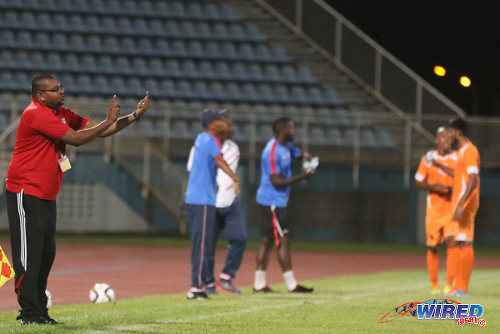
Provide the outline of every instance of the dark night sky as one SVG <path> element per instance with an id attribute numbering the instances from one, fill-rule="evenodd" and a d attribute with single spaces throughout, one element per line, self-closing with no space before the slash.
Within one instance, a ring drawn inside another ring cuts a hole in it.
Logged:
<path id="1" fill-rule="evenodd" d="M 500 116 L 500 1 L 494 0 L 452 1 L 448 0 L 324 0 L 337 10 L 390 52 L 470 114 L 475 114 Z M 434 65 L 443 65 L 449 73 L 443 78 L 436 77 L 433 73 Z M 462 74 L 471 77 L 472 83 L 471 88 L 464 88 L 458 83 L 458 79 Z"/>

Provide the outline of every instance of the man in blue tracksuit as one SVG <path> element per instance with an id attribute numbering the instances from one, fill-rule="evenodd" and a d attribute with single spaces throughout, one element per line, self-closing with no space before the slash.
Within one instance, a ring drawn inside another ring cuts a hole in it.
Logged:
<path id="1" fill-rule="evenodd" d="M 239 178 L 228 165 L 221 154 L 220 138 L 227 129 L 227 125 L 221 118 L 227 113 L 213 109 L 205 109 L 202 114 L 202 125 L 205 131 L 199 134 L 195 141 L 192 165 L 189 177 L 185 200 L 192 243 L 191 264 L 191 288 L 187 295 L 187 299 L 207 299 L 204 289 L 204 278 L 209 276 L 209 266 L 206 254 L 214 248 L 213 242 L 215 230 L 216 202 L 217 186 L 216 182 L 217 168 L 221 169 L 233 179 L 232 187 L 239 193 Z"/>
<path id="2" fill-rule="evenodd" d="M 273 126 L 274 137 L 267 144 L 262 153 L 261 160 L 261 181 L 257 193 L 257 201 L 261 210 L 261 242 L 258 249 L 254 286 L 254 292 L 272 292 L 266 281 L 266 272 L 271 248 L 274 240 L 278 249 L 278 260 L 289 292 L 312 292 L 314 288 L 308 288 L 298 284 L 293 273 L 289 245 L 289 231 L 287 219 L 287 207 L 292 183 L 310 177 L 315 171 L 305 169 L 298 175 L 292 176 L 291 159 L 311 160 L 311 156 L 292 145 L 294 134 L 294 124 L 289 117 L 282 117 L 274 121 Z"/>

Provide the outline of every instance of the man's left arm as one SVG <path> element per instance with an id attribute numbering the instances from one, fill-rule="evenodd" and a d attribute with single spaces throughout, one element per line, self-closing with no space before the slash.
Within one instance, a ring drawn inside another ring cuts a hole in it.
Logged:
<path id="1" fill-rule="evenodd" d="M 479 181 L 479 155 L 477 151 L 467 150 L 464 154 L 463 158 L 465 163 L 467 172 L 469 176 L 469 180 L 466 187 L 465 191 L 462 197 L 460 198 L 456 208 L 453 215 L 453 219 L 459 222 L 461 222 L 463 210 L 465 204 L 472 194 L 475 189 L 478 185 Z"/>
<path id="2" fill-rule="evenodd" d="M 103 133 L 100 137 L 106 137 L 114 134 L 120 131 L 135 121 L 139 121 L 142 116 L 147 110 L 149 108 L 150 104 L 149 92 L 146 92 L 146 96 L 137 104 L 136 110 L 132 113 L 128 115 L 124 116 L 120 118 Z M 89 118 L 84 128 L 90 128 L 99 124 Z"/>

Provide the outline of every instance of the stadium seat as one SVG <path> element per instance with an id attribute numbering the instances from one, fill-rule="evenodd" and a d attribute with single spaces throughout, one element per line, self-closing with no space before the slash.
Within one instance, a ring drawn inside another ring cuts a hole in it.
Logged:
<path id="1" fill-rule="evenodd" d="M 169 43 L 166 39 L 157 39 L 155 43 L 154 43 L 157 56 L 158 55 L 168 55 L 171 53 L 171 49 Z"/>
<path id="2" fill-rule="evenodd" d="M 28 52 L 26 51 L 19 51 L 15 53 L 14 64 L 16 68 L 17 69 L 30 69 L 29 66 Z"/>
<path id="3" fill-rule="evenodd" d="M 216 100 L 222 100 L 226 99 L 226 92 L 221 83 L 216 81 L 217 82 L 211 82 L 209 83 L 210 91 L 211 96 Z"/>
<path id="4" fill-rule="evenodd" d="M 257 141 L 262 142 L 266 142 L 274 136 L 274 135 L 271 124 L 260 124 L 257 129 Z"/>
<path id="5" fill-rule="evenodd" d="M 113 91 L 118 93 L 115 94 L 119 95 L 121 92 L 125 92 L 126 90 L 126 86 L 123 78 L 119 76 L 114 76 L 111 78 L 110 89 Z"/>
<path id="6" fill-rule="evenodd" d="M 82 57 L 81 66 L 85 71 L 93 72 L 97 72 L 98 70 L 96 59 L 93 55 L 88 54 L 84 54 Z"/>
<path id="7" fill-rule="evenodd" d="M 229 36 L 233 39 L 237 39 L 239 40 L 244 39 L 248 39 L 248 36 L 246 35 L 244 30 L 241 24 L 237 23 L 233 23 L 229 25 Z"/>
<path id="8" fill-rule="evenodd" d="M 229 79 L 231 76 L 231 72 L 230 74 L 229 68 L 227 63 L 222 61 L 220 61 L 216 63 L 215 68 L 215 72 L 217 75 L 217 77 L 224 79 Z"/>
<path id="9" fill-rule="evenodd" d="M 172 38 L 181 36 L 181 34 L 180 30 L 176 21 L 170 20 L 166 22 L 164 30 L 166 35 Z"/>
<path id="10" fill-rule="evenodd" d="M 132 77 L 127 80 L 127 92 L 129 95 L 133 95 L 138 97 L 142 97 L 145 92 L 145 89 L 143 84 L 139 78 L 135 77 Z"/>
<path id="11" fill-rule="evenodd" d="M 232 7 L 226 4 L 222 4 L 220 8 L 221 17 L 227 20 L 236 19 L 237 17 L 237 16 Z"/>
<path id="12" fill-rule="evenodd" d="M 135 42 L 133 38 L 131 37 L 122 37 L 120 40 L 119 46 L 120 50 L 126 50 L 130 52 L 132 52 L 137 49 L 135 47 Z"/>
<path id="13" fill-rule="evenodd" d="M 202 61 L 200 64 L 199 69 L 200 71 L 199 72 L 203 78 L 214 78 L 216 77 L 216 73 L 214 73 L 214 70 L 211 62 L 207 61 Z"/>
<path id="14" fill-rule="evenodd" d="M 167 79 L 163 79 L 162 81 L 161 79 L 159 90 L 160 88 L 160 94 L 161 96 L 165 96 L 168 98 L 172 98 L 177 97 L 177 92 L 172 80 Z"/>
<path id="15" fill-rule="evenodd" d="M 130 62 L 128 58 L 124 56 L 117 56 L 114 61 L 115 65 L 114 67 L 114 71 L 119 74 L 124 74 L 133 73 L 130 66 Z"/>
<path id="16" fill-rule="evenodd" d="M 194 27 L 192 22 L 190 21 L 184 21 L 181 23 L 180 30 L 181 34 L 180 35 L 184 38 L 194 38 L 196 35 L 195 27 Z"/>
<path id="17" fill-rule="evenodd" d="M 195 41 L 190 41 L 188 44 L 188 49 L 187 51 L 190 57 L 198 57 L 203 58 L 201 57 L 206 56 L 204 54 L 202 45 L 200 41 L 194 40 Z"/>
<path id="18" fill-rule="evenodd" d="M 238 56 L 243 59 L 250 60 L 256 60 L 256 56 L 254 52 L 254 50 L 251 44 L 247 43 L 241 43 L 238 52 Z"/>
<path id="19" fill-rule="evenodd" d="M 245 35 L 255 40 L 263 38 L 257 26 L 254 24 L 253 24 L 250 23 L 245 25 Z"/>
<path id="20" fill-rule="evenodd" d="M 34 28 L 35 26 L 35 18 L 32 12 L 25 11 L 21 13 L 20 18 L 23 28 Z"/>
<path id="21" fill-rule="evenodd" d="M 81 16 L 77 14 L 72 14 L 74 15 L 71 15 L 69 20 L 69 24 L 71 27 L 72 31 L 81 32 L 86 31 L 86 29 L 82 16 Z"/>
<path id="22" fill-rule="evenodd" d="M 186 11 L 188 14 L 190 18 L 199 19 L 204 17 L 204 13 L 202 11 L 201 4 L 197 2 L 190 2 L 187 7 Z"/>
<path id="23" fill-rule="evenodd" d="M 49 53 L 47 57 L 47 64 L 49 64 L 52 69 L 57 71 L 61 70 L 62 66 L 62 63 L 60 55 L 57 53 Z"/>
<path id="24" fill-rule="evenodd" d="M 158 81 L 154 78 L 148 78 L 144 80 L 144 84 L 142 88 L 143 91 L 149 91 L 151 95 L 156 96 L 160 94 L 160 88 L 158 84 Z"/>
<path id="25" fill-rule="evenodd" d="M 114 67 L 113 62 L 110 56 L 100 56 L 97 61 L 99 70 L 104 73 L 110 73 L 113 71 Z"/>
<path id="26" fill-rule="evenodd" d="M 308 91 L 308 95 L 311 102 L 317 105 L 323 105 L 325 104 L 325 100 L 322 92 L 320 88 L 315 86 L 311 87 L 309 87 L 307 91 Z"/>
<path id="27" fill-rule="evenodd" d="M 176 85 L 176 90 L 180 97 L 186 99 L 191 99 L 195 96 L 194 95 L 193 89 L 189 81 L 185 80 L 180 80 Z"/>
<path id="28" fill-rule="evenodd" d="M 17 27 L 20 22 L 21 22 L 19 17 L 18 16 L 16 11 L 10 10 L 8 10 L 4 12 L 3 17 L 3 25 L 9 27 Z"/>
<path id="29" fill-rule="evenodd" d="M 223 39 L 228 39 L 228 35 L 226 27 L 224 23 L 216 23 L 213 27 L 213 35 L 215 38 L 225 40 Z"/>
<path id="30" fill-rule="evenodd" d="M 43 49 L 41 50 L 48 48 L 50 45 L 49 37 L 48 33 L 44 32 L 36 32 L 32 38 L 33 43 L 33 47 L 37 49 Z M 70 42 L 71 44 L 71 39 Z M 73 49 L 71 46 L 70 47 Z"/>
<path id="31" fill-rule="evenodd" d="M 195 26 L 195 30 L 196 32 L 197 38 L 203 39 L 210 38 L 212 35 L 212 31 L 209 24 L 206 22 L 197 22 Z"/>
<path id="32" fill-rule="evenodd" d="M 104 0 L 88 0 L 88 4 L 89 10 L 93 13 L 101 13 L 105 12 L 106 8 L 105 10 Z"/>
<path id="33" fill-rule="evenodd" d="M 266 64 L 264 68 L 264 77 L 266 81 L 272 82 L 276 82 L 281 81 L 279 70 L 275 64 Z"/>
<path id="34" fill-rule="evenodd" d="M 247 74 L 245 67 L 241 62 L 236 62 L 232 64 L 231 69 L 231 76 L 233 79 L 244 80 L 248 77 Z"/>
<path id="35" fill-rule="evenodd" d="M 101 43 L 101 39 L 99 35 L 93 35 L 95 34 L 88 36 L 87 39 L 86 48 L 87 46 L 88 50 L 95 52 L 100 52 L 102 48 L 103 50 Z"/>
<path id="36" fill-rule="evenodd" d="M 175 17 L 182 18 L 186 18 L 187 16 L 185 12 L 184 7 L 182 2 L 175 2 L 171 3 L 171 12 Z"/>
<path id="37" fill-rule="evenodd" d="M 131 26 L 135 34 L 142 35 L 149 35 L 149 28 L 146 19 L 142 18 L 136 18 L 132 20 Z"/>
<path id="38" fill-rule="evenodd" d="M 0 38 L 1 44 L 5 47 L 12 47 L 16 46 L 16 42 L 15 40 L 14 33 L 13 32 L 8 30 L 4 30 L 1 35 Z"/>
<path id="39" fill-rule="evenodd" d="M 185 57 L 187 54 L 186 48 L 184 42 L 181 40 L 175 40 L 172 45 L 172 53 L 179 57 Z"/>
<path id="40" fill-rule="evenodd" d="M 181 72 L 178 61 L 175 59 L 168 59 L 166 63 L 166 72 L 169 77 L 177 77 L 181 76 Z"/>
<path id="41" fill-rule="evenodd" d="M 243 86 L 242 90 L 243 98 L 251 102 L 255 102 L 259 101 L 259 97 L 257 93 L 257 91 L 254 85 L 250 83 L 245 83 Z"/>
<path id="42" fill-rule="evenodd" d="M 95 15 L 89 15 L 85 17 L 85 28 L 88 32 L 92 32 L 97 33 L 101 31 L 101 24 L 99 18 Z"/>
<path id="43" fill-rule="evenodd" d="M 27 48 L 31 49 L 32 47 L 32 38 L 31 34 L 27 31 L 21 31 L 17 33 L 16 40 L 16 44 L 23 47 L 23 48 Z"/>
<path id="44" fill-rule="evenodd" d="M 210 93 L 205 82 L 201 81 L 196 81 L 194 85 L 195 96 L 204 100 L 210 99 Z"/>
<path id="45" fill-rule="evenodd" d="M 154 9 L 154 13 L 160 13 L 163 15 L 165 15 L 171 13 L 171 12 L 168 1 L 154 1 L 153 4 L 154 4 L 153 9 Z"/>
<path id="46" fill-rule="evenodd" d="M 153 74 L 162 76 L 166 74 L 167 73 L 161 59 L 157 58 L 154 58 L 149 60 L 149 69 L 150 73 L 154 73 Z"/>
<path id="47" fill-rule="evenodd" d="M 215 3 L 209 3 L 211 2 L 204 4 L 204 14 L 205 14 L 207 18 L 215 20 L 219 18 L 220 17 L 219 10 L 217 7 Z"/>
<path id="48" fill-rule="evenodd" d="M 51 42 L 51 46 L 58 49 L 65 50 L 67 47 L 67 42 L 66 35 L 62 33 L 55 33 L 52 35 Z"/>
<path id="49" fill-rule="evenodd" d="M 69 43 L 68 45 L 71 50 L 75 52 L 82 51 L 86 48 L 86 44 L 84 40 L 82 35 L 78 34 L 72 34 L 69 39 Z M 39 43 L 43 40 L 40 40 L 36 42 Z M 49 41 L 47 45 L 51 45 Z"/>
<path id="50" fill-rule="evenodd" d="M 34 68 L 41 68 L 46 65 L 44 56 L 42 52 L 31 52 L 29 56 L 29 60 L 31 64 L 32 64 Z"/>
<path id="51" fill-rule="evenodd" d="M 264 76 L 262 72 L 261 68 L 259 64 L 251 64 L 248 69 L 247 75 L 250 80 L 254 80 L 258 81 L 263 79 Z"/>
<path id="52" fill-rule="evenodd" d="M 193 61 L 189 60 L 186 60 L 182 62 L 181 69 L 181 73 L 183 77 L 194 78 L 195 78 L 198 76 L 198 72 L 195 65 Z"/>
<path id="53" fill-rule="evenodd" d="M 291 95 L 291 100 L 299 104 L 306 104 L 308 100 L 308 97 L 307 97 L 303 87 L 299 86 L 295 86 L 292 88 Z"/>
<path id="54" fill-rule="evenodd" d="M 343 142 L 341 133 L 339 129 L 335 127 L 331 127 L 327 130 L 327 134 L 326 136 L 328 143 L 328 144 L 333 145 L 339 146 L 344 145 L 344 142 Z"/>
<path id="55" fill-rule="evenodd" d="M 148 19 L 149 27 L 148 31 L 153 35 L 156 35 L 163 34 L 164 30 L 164 28 L 162 20 L 158 19 Z"/>
<path id="56" fill-rule="evenodd" d="M 77 55 L 76 54 L 68 53 L 63 56 L 63 69 L 66 70 L 72 71 L 74 70 L 78 70 L 80 67 L 80 62 Z"/>
<path id="57" fill-rule="evenodd" d="M 153 49 L 153 46 L 150 38 L 147 38 L 141 37 L 136 44 L 138 49 L 138 53 L 143 55 L 147 55 L 152 53 Z"/>
<path id="58" fill-rule="evenodd" d="M 132 61 L 131 71 L 140 75 L 146 75 L 150 74 L 149 71 L 149 70 L 146 64 L 146 60 L 143 58 L 134 57 Z"/>
<path id="59" fill-rule="evenodd" d="M 286 64 L 281 67 L 282 79 L 288 82 L 295 82 L 299 80 L 295 68 L 291 65 L 290 64 Z"/>
<path id="60" fill-rule="evenodd" d="M 290 103 L 291 101 L 286 86 L 282 85 L 278 85 L 274 87 L 275 97 L 275 101 L 281 103 Z"/>
<path id="61" fill-rule="evenodd" d="M 397 145 L 396 144 L 392 136 L 388 130 L 382 129 L 383 130 L 379 130 L 376 135 L 378 143 L 385 147 L 394 147 Z"/>
<path id="62" fill-rule="evenodd" d="M 93 93 L 97 93 L 94 85 L 92 85 L 90 76 L 86 74 L 81 74 L 76 77 L 75 93 L 88 93 L 92 94 Z"/>
<path id="63" fill-rule="evenodd" d="M 361 130 L 360 138 L 360 142 L 361 146 L 373 147 L 378 145 L 377 140 L 374 133 L 372 129 L 371 129 L 366 128 Z"/>
<path id="64" fill-rule="evenodd" d="M 272 59 L 272 55 L 271 54 L 270 49 L 267 45 L 263 44 L 259 44 L 258 46 L 257 44 L 256 53 L 257 57 L 261 60 L 270 60 Z"/>
<path id="65" fill-rule="evenodd" d="M 232 42 L 224 42 L 222 48 L 222 56 L 225 58 L 234 59 L 238 59 L 236 48 L 234 43 Z"/>
<path id="66" fill-rule="evenodd" d="M 238 102 L 243 100 L 243 98 L 239 85 L 233 82 L 231 82 L 226 85 L 227 97 L 229 100 L 233 101 Z"/>
<path id="67" fill-rule="evenodd" d="M 312 76 L 311 71 L 306 67 L 302 66 L 298 68 L 298 76 L 300 77 L 302 81 L 307 82 L 315 82 L 315 80 Z"/>
<path id="68" fill-rule="evenodd" d="M 259 98 L 265 103 L 269 103 L 274 102 L 275 98 L 274 92 L 273 94 L 270 84 L 260 84 L 257 89 Z"/>

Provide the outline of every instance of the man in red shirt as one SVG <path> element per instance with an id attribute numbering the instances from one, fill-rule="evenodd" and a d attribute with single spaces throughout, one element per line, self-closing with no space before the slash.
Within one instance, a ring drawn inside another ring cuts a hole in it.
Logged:
<path id="1" fill-rule="evenodd" d="M 65 152 L 66 144 L 78 146 L 89 142 L 97 138 L 114 134 L 140 118 L 149 107 L 149 93 L 141 100 L 132 114 L 120 118 L 120 107 L 114 95 L 105 121 L 97 123 L 62 106 L 64 102 L 64 88 L 54 75 L 41 75 L 32 79 L 31 104 L 24 110 L 18 126 L 13 156 L 7 173 L 6 186 L 7 207 L 12 249 L 13 264 L 15 272 L 15 289 L 21 309 L 19 318 L 22 324 L 58 324 L 48 315 L 46 291 L 48 277 L 55 257 L 56 199 L 65 171 L 71 168 Z"/>

